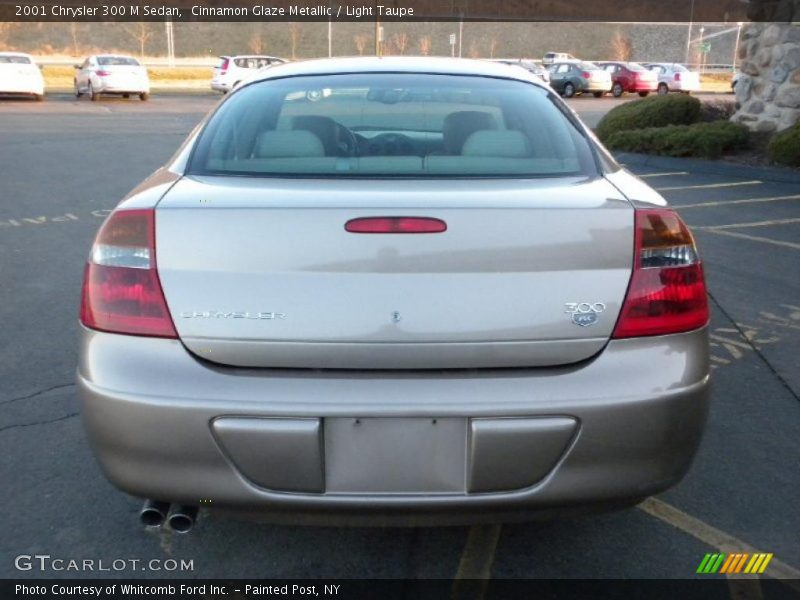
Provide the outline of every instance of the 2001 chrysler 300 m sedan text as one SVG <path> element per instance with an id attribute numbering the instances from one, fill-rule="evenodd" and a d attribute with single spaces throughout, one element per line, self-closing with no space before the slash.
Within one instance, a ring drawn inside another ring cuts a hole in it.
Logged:
<path id="1" fill-rule="evenodd" d="M 527 72 L 477 60 L 365 58 L 310 61 L 274 67 L 229 94 L 169 163 L 131 193 L 102 225 L 86 267 L 81 309 L 82 345 L 78 376 L 83 416 L 92 446 L 108 478 L 124 491 L 151 500 L 144 521 L 160 525 L 171 502 L 174 528 L 188 529 L 201 497 L 220 507 L 267 512 L 276 518 L 321 517 L 363 520 L 395 517 L 444 522 L 528 517 L 629 504 L 677 483 L 688 469 L 699 442 L 708 410 L 707 300 L 702 268 L 690 231 L 657 193 L 619 167 L 555 93 Z"/>

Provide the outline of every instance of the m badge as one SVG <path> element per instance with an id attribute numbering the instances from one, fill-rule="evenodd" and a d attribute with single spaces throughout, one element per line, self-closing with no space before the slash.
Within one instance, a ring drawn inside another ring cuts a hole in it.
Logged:
<path id="1" fill-rule="evenodd" d="M 587 327 L 593 325 L 598 321 L 599 315 L 606 309 L 606 305 L 600 302 L 590 303 L 583 302 L 581 303 L 565 303 L 566 308 L 565 313 L 570 314 L 572 323 L 582 327 Z"/>

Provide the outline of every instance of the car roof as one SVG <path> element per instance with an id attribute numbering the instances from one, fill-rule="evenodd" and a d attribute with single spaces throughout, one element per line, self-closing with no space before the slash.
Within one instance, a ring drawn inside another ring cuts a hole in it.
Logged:
<path id="1" fill-rule="evenodd" d="M 308 75 L 324 75 L 370 73 L 415 73 L 481 76 L 518 80 L 542 86 L 540 79 L 523 69 L 509 69 L 503 63 L 481 60 L 429 57 L 352 57 L 346 58 L 319 59 L 285 63 L 260 72 L 249 80 L 250 83 L 268 79 Z"/>
<path id="2" fill-rule="evenodd" d="M 229 58 L 233 59 L 240 58 L 267 58 L 272 59 L 287 60 L 280 57 L 271 55 L 259 54 L 241 54 L 239 55 L 229 55 L 221 56 L 221 58 Z"/>
<path id="3" fill-rule="evenodd" d="M 133 59 L 138 61 L 139 60 L 130 55 L 116 54 L 96 54 L 98 55 L 93 55 L 97 58 L 118 58 Z"/>
<path id="4" fill-rule="evenodd" d="M 15 56 L 24 57 L 32 59 L 32 56 L 29 54 L 21 52 L 5 51 L 1 52 L 0 51 L 0 56 Z"/>

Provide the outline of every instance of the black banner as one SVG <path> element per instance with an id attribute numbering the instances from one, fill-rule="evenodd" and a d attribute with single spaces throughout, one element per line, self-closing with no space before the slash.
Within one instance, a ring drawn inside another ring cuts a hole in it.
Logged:
<path id="1" fill-rule="evenodd" d="M 799 598 L 800 582 L 793 580 L 751 579 L 727 579 L 721 577 L 707 580 L 479 580 L 228 580 L 90 580 L 83 579 L 63 580 L 3 580 L 0 586 L 0 596 L 3 600 L 33 598 L 52 600 L 79 599 L 118 600 L 143 600 L 258 599 L 271 598 L 356 600 L 378 598 L 382 600 L 473 599 L 494 600 L 581 598 L 624 600 L 643 598 L 650 600 L 729 600 L 733 598 L 760 598 L 764 600 L 786 600 Z"/>
<path id="2" fill-rule="evenodd" d="M 20 22 L 161 21 L 248 21 L 255 22 L 288 21 L 516 21 L 690 22 L 722 22 L 733 23 L 750 19 L 766 21 L 792 19 L 799 10 L 791 0 L 777 0 L 767 3 L 760 0 L 592 0 L 284 0 L 234 0 L 230 3 L 219 0 L 152 0 L 106 1 L 0 0 L 0 21 Z M 790 8 L 782 8 L 782 2 L 790 2 Z"/>

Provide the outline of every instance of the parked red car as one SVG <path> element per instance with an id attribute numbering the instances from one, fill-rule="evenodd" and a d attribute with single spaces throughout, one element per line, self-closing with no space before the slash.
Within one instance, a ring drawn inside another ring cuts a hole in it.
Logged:
<path id="1" fill-rule="evenodd" d="M 603 69 L 609 72 L 612 78 L 612 85 L 611 92 L 614 97 L 619 97 L 625 92 L 636 92 L 642 97 L 646 97 L 649 93 L 657 90 L 658 81 L 656 74 L 637 63 L 613 62 L 596 63 Z"/>

